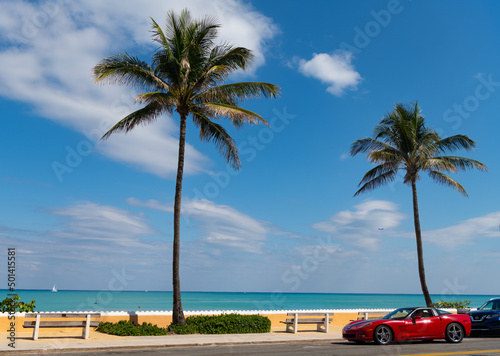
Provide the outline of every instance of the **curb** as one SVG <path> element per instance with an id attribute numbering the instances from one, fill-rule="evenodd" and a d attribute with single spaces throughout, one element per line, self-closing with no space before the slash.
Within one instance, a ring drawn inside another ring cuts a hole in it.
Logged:
<path id="1" fill-rule="evenodd" d="M 204 342 L 180 344 L 148 345 L 130 345 L 116 346 L 88 347 L 60 348 L 62 349 L 54 348 L 47 349 L 41 348 L 37 348 L 22 350 L 14 350 L 0 351 L 0 355 L 38 354 L 68 353 L 77 352 L 99 352 L 123 350 L 156 350 L 176 348 L 214 347 L 221 346 L 259 345 L 270 344 L 291 344 L 306 343 L 329 342 L 339 342 L 346 341 L 340 338 L 324 339 L 311 338 L 313 339 L 278 340 L 274 341 L 270 340 L 256 341 L 235 341 L 223 342 L 219 341 L 213 342 L 208 341 Z"/>

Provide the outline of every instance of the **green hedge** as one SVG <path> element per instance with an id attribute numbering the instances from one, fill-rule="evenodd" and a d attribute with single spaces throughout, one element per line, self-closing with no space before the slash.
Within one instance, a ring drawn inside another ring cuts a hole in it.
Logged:
<path id="1" fill-rule="evenodd" d="M 438 301 L 433 304 L 435 308 L 468 308 L 468 307 L 471 302 L 471 300 L 461 300 L 457 301 Z"/>
<path id="2" fill-rule="evenodd" d="M 144 323 L 141 325 L 136 325 L 130 321 L 119 321 L 118 323 L 102 322 L 98 326 L 97 331 L 114 335 L 123 336 L 139 336 L 164 335 L 172 333 L 179 334 L 232 334 L 255 333 L 263 333 L 270 332 L 271 328 L 271 321 L 266 317 L 257 315 L 224 314 L 215 316 L 198 316 L 186 317 L 186 325 L 171 325 L 167 328 L 162 328 L 150 323 Z"/>
<path id="3" fill-rule="evenodd" d="M 116 323 L 106 322 L 101 322 L 96 330 L 105 333 L 121 336 L 141 336 L 162 335 L 166 335 L 170 332 L 165 328 L 161 328 L 157 326 L 150 323 L 145 323 L 145 322 L 141 325 L 136 325 L 132 322 L 122 320 Z"/>
<path id="4" fill-rule="evenodd" d="M 267 317 L 256 315 L 222 314 L 224 315 L 208 316 L 200 316 L 186 317 L 186 325 L 170 325 L 169 330 L 177 334 L 190 334 L 194 333 L 207 334 L 233 334 L 256 333 L 266 333 L 271 331 L 271 322 Z"/>

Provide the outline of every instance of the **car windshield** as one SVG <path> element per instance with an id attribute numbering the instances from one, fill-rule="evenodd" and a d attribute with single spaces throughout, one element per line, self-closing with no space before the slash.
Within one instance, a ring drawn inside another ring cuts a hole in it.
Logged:
<path id="1" fill-rule="evenodd" d="M 487 302 L 477 309 L 480 310 L 495 310 L 500 309 L 500 301 L 496 300 L 492 300 Z"/>
<path id="2" fill-rule="evenodd" d="M 409 314 L 415 310 L 415 308 L 399 308 L 381 318 L 381 319 L 388 320 L 401 320 L 406 318 Z"/>

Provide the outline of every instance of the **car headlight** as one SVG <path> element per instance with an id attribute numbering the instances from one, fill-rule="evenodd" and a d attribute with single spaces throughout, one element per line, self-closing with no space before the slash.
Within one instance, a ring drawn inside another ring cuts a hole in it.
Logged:
<path id="1" fill-rule="evenodd" d="M 490 314 L 486 316 L 486 319 L 500 318 L 500 314 Z"/>

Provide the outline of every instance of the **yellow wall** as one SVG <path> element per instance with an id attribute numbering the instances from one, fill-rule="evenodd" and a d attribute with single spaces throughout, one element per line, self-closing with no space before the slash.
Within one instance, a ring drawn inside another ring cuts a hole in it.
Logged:
<path id="1" fill-rule="evenodd" d="M 172 319 L 171 315 L 134 315 L 127 314 L 125 315 L 102 315 L 99 321 L 116 322 L 120 320 L 130 320 L 137 324 L 141 324 L 145 322 L 154 324 L 160 327 L 166 327 L 171 323 Z M 356 320 L 358 316 L 357 312 L 335 312 L 330 323 L 330 332 L 336 333 L 340 333 L 343 327 L 352 320 Z M 287 319 L 286 313 L 278 314 L 266 314 L 264 313 L 260 315 L 267 316 L 271 321 L 271 326 L 273 331 L 286 330 L 286 325 L 279 322 Z M 42 338 L 44 332 L 59 332 L 65 335 L 81 335 L 81 330 L 78 328 L 41 328 L 39 332 Z M 34 329 L 22 328 L 25 318 L 21 316 L 16 316 L 15 320 L 16 334 L 21 335 L 31 335 Z M 8 332 L 11 320 L 6 316 L 0 316 L 0 332 Z M 316 325 L 301 325 L 298 330 L 314 330 Z M 66 319 L 50 318 L 53 320 L 68 320 Z M 34 320 L 32 317 L 26 320 Z M 76 321 L 81 319 L 72 319 Z"/>

